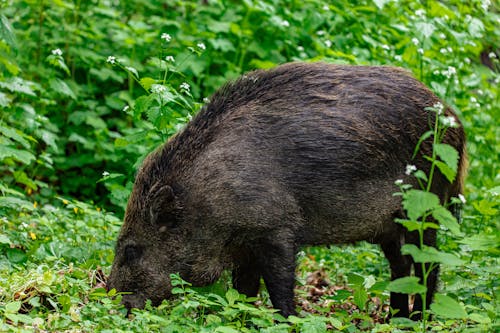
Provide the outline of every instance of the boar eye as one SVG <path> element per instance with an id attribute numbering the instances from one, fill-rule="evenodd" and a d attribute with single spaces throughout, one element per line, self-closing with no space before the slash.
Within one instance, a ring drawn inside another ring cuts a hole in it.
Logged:
<path id="1" fill-rule="evenodd" d="M 142 254 L 142 251 L 140 247 L 132 245 L 127 245 L 124 250 L 124 254 L 125 262 L 126 262 L 134 261 L 140 258 Z"/>

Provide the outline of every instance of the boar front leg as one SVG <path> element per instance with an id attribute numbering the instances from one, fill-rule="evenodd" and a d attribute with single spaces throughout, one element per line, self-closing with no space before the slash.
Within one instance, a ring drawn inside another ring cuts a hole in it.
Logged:
<path id="1" fill-rule="evenodd" d="M 261 273 L 258 264 L 253 255 L 248 253 L 247 251 L 241 250 L 240 253 L 241 254 L 240 258 L 235 259 L 235 266 L 232 272 L 232 278 L 233 286 L 239 293 L 244 294 L 249 297 L 256 297 L 259 290 Z"/>
<path id="2" fill-rule="evenodd" d="M 279 236 L 274 239 L 267 242 L 261 245 L 258 250 L 258 256 L 263 277 L 271 300 L 274 307 L 280 310 L 280 313 L 285 317 L 295 314 L 294 296 L 295 276 L 295 245 L 293 240 L 282 240 Z"/>

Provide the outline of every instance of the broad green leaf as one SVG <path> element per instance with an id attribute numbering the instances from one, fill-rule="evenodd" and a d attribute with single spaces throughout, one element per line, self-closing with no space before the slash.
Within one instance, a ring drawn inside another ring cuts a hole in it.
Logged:
<path id="1" fill-rule="evenodd" d="M 448 165 L 443 162 L 439 161 L 434 161 L 435 165 L 437 166 L 439 170 L 447 179 L 451 184 L 454 180 L 456 176 L 456 171 L 453 171 Z"/>
<path id="2" fill-rule="evenodd" d="M 472 250 L 481 251 L 486 251 L 491 250 L 498 249 L 500 245 L 500 234 L 496 233 L 492 234 L 487 234 L 483 232 L 476 235 L 470 236 L 458 241 L 460 243 L 468 245 Z"/>
<path id="3" fill-rule="evenodd" d="M 403 194 L 403 207 L 407 212 L 409 219 L 415 221 L 422 217 L 426 212 L 430 211 L 439 206 L 439 198 L 433 193 L 427 192 L 425 191 L 412 189 Z"/>
<path id="4" fill-rule="evenodd" d="M 5 312 L 10 313 L 16 313 L 20 310 L 22 303 L 19 301 L 15 301 L 13 302 L 7 303 L 5 306 Z"/>
<path id="5" fill-rule="evenodd" d="M 50 88 L 65 96 L 69 97 L 74 100 L 78 99 L 77 98 L 75 94 L 72 90 L 68 85 L 67 83 L 59 79 L 55 78 L 49 81 Z"/>
<path id="6" fill-rule="evenodd" d="M 467 316 L 468 319 L 474 321 L 478 323 L 485 324 L 491 324 L 491 319 L 486 315 L 478 313 L 472 313 Z"/>
<path id="7" fill-rule="evenodd" d="M 363 287 L 358 287 L 354 289 L 354 293 L 353 298 L 354 296 L 354 302 L 359 308 L 363 310 L 365 307 L 366 303 L 368 299 L 368 295 L 366 291 Z"/>
<path id="8" fill-rule="evenodd" d="M 239 294 L 236 290 L 231 288 L 226 293 L 226 298 L 229 304 L 232 305 L 239 299 Z"/>
<path id="9" fill-rule="evenodd" d="M 238 333 L 241 332 L 233 328 L 225 326 L 220 326 L 216 328 L 214 332 L 225 333 Z"/>
<path id="10" fill-rule="evenodd" d="M 21 162 L 24 164 L 28 165 L 29 164 L 36 159 L 34 155 L 30 152 L 29 151 L 16 149 L 9 147 L 1 145 L 0 146 L 0 160 L 2 160 L 6 158 L 12 158 Z"/>
<path id="11" fill-rule="evenodd" d="M 441 294 L 435 294 L 434 301 L 430 307 L 433 313 L 438 316 L 446 318 L 457 319 L 467 319 L 467 314 L 463 306 L 451 297 Z"/>
<path id="12" fill-rule="evenodd" d="M 408 231 L 414 231 L 418 230 L 423 227 L 424 230 L 429 229 L 427 228 L 439 229 L 439 225 L 436 224 L 431 222 L 425 222 L 422 227 L 422 222 L 418 221 L 413 221 L 400 219 L 396 219 L 395 222 L 402 224 Z"/>
<path id="13" fill-rule="evenodd" d="M 7 257 L 10 262 L 16 264 L 20 264 L 26 262 L 28 258 L 27 257 L 25 253 L 21 250 L 16 248 L 8 248 L 10 249 L 6 249 Z"/>
<path id="14" fill-rule="evenodd" d="M 461 234 L 460 229 L 460 227 L 457 221 L 457 220 L 450 211 L 445 208 L 441 206 L 439 206 L 439 207 L 433 210 L 432 215 L 438 222 L 440 224 L 444 226 L 448 229 L 449 229 L 451 233 L 455 235 L 459 235 Z"/>
<path id="15" fill-rule="evenodd" d="M 13 32 L 10 24 L 8 19 L 3 15 L 0 15 L 0 39 L 2 39 L 9 45 L 13 48 L 16 48 L 16 38 L 14 32 Z"/>
<path id="16" fill-rule="evenodd" d="M 37 97 L 33 89 L 34 85 L 34 83 L 33 82 L 24 80 L 18 77 L 14 77 L 14 78 L 2 82 L 0 79 L 0 88 L 4 88 L 7 89 L 12 92 L 25 94 L 33 97 Z"/>
<path id="17" fill-rule="evenodd" d="M 401 253 L 407 255 L 411 255 L 415 262 L 420 263 L 433 263 L 431 262 L 440 263 L 449 266 L 455 266 L 463 264 L 463 261 L 454 255 L 449 253 L 439 251 L 433 247 L 425 246 L 420 250 L 416 245 L 412 244 L 404 244 L 401 249 Z"/>
<path id="18" fill-rule="evenodd" d="M 139 80 L 140 83 L 146 91 L 149 91 L 152 85 L 157 83 L 157 80 L 154 79 L 149 77 L 145 77 Z M 136 101 L 137 103 L 137 100 Z"/>
<path id="19" fill-rule="evenodd" d="M 458 152 L 453 146 L 446 144 L 435 144 L 434 147 L 435 152 L 440 159 L 448 165 L 452 170 L 456 172 L 457 171 L 459 156 Z"/>
<path id="20" fill-rule="evenodd" d="M 307 320 L 303 323 L 300 331 L 306 333 L 322 333 L 327 332 L 327 329 L 326 324 L 322 318 L 313 316 L 310 316 L 306 318 Z"/>
<path id="21" fill-rule="evenodd" d="M 9 237 L 3 234 L 0 234 L 0 244 L 10 244 L 12 243 L 10 239 L 8 238 Z"/>
<path id="22" fill-rule="evenodd" d="M 420 294 L 426 292 L 426 287 L 419 283 L 419 278 L 414 276 L 406 277 L 397 279 L 392 281 L 388 284 L 387 289 L 392 292 L 410 294 Z"/>

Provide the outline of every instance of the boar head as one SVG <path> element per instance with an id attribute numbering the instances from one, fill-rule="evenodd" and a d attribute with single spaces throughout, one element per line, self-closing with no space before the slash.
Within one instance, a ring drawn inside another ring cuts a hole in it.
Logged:
<path id="1" fill-rule="evenodd" d="M 178 273 L 185 280 L 196 286 L 208 285 L 214 282 L 220 275 L 222 268 L 218 262 L 216 254 L 208 249 L 217 247 L 207 243 L 211 238 L 206 228 L 197 226 L 185 212 L 181 197 L 172 187 L 161 181 L 157 181 L 152 187 L 144 185 L 142 180 L 138 177 L 127 206 L 124 222 L 119 235 L 115 251 L 115 257 L 108 281 L 108 289 L 114 288 L 120 292 L 127 292 L 123 295 L 122 302 L 128 309 L 144 307 L 146 300 L 150 299 L 153 305 L 159 305 L 163 299 L 171 297 L 170 273 Z"/>

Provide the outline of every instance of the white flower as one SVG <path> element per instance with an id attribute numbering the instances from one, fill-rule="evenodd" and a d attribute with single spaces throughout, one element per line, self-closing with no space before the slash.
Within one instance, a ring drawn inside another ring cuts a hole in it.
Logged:
<path id="1" fill-rule="evenodd" d="M 398 185 L 402 185 L 403 184 L 403 180 L 401 179 L 399 179 L 395 181 L 395 184 Z"/>
<path id="2" fill-rule="evenodd" d="M 161 35 L 161 39 L 163 39 L 167 42 L 170 42 L 172 37 L 167 33 L 162 33 Z"/>
<path id="3" fill-rule="evenodd" d="M 52 50 L 51 53 L 56 56 L 62 56 L 63 53 L 62 52 L 59 48 Z"/>
<path id="4" fill-rule="evenodd" d="M 466 203 L 466 201 L 465 197 L 461 194 L 459 194 L 458 197 L 460 201 L 464 204 Z"/>
<path id="5" fill-rule="evenodd" d="M 423 48 L 418 48 L 417 51 L 418 53 L 423 55 L 424 53 L 424 52 Z"/>
<path id="6" fill-rule="evenodd" d="M 107 61 L 107 62 L 111 64 L 115 64 L 116 62 L 116 57 L 112 56 L 108 56 Z"/>
<path id="7" fill-rule="evenodd" d="M 324 42 L 326 47 L 329 48 L 332 46 L 332 42 L 329 40 L 325 40 L 325 42 Z"/>
<path id="8" fill-rule="evenodd" d="M 451 116 L 446 117 L 442 118 L 442 124 L 447 127 L 456 127 L 457 125 L 456 119 L 453 117 Z"/>
<path id="9" fill-rule="evenodd" d="M 202 50 L 206 50 L 206 47 L 204 43 L 199 43 L 198 42 L 197 47 Z"/>
<path id="10" fill-rule="evenodd" d="M 477 99 L 473 96 L 471 97 L 470 98 L 470 102 L 472 103 L 476 103 L 477 101 Z"/>
<path id="11" fill-rule="evenodd" d="M 438 70 L 435 70 L 433 73 L 435 76 L 439 75 L 442 73 Z"/>
<path id="12" fill-rule="evenodd" d="M 419 45 L 419 40 L 416 38 L 412 38 L 412 43 L 415 45 Z"/>
<path id="13" fill-rule="evenodd" d="M 188 83 L 184 82 L 180 85 L 180 89 L 183 90 L 187 91 L 188 92 L 190 91 L 190 87 Z"/>
<path id="14" fill-rule="evenodd" d="M 420 9 L 416 11 L 415 10 L 415 15 L 419 17 L 424 17 L 426 12 L 424 9 Z"/>
<path id="15" fill-rule="evenodd" d="M 464 59 L 465 63 L 470 64 L 471 62 L 470 58 L 466 58 Z"/>
<path id="16" fill-rule="evenodd" d="M 204 97 L 203 100 L 204 103 L 209 103 L 210 101 L 208 97 Z"/>
<path id="17" fill-rule="evenodd" d="M 446 39 L 446 34 L 442 33 L 440 33 L 439 36 L 440 39 Z"/>
<path id="18" fill-rule="evenodd" d="M 405 173 L 406 175 L 410 175 L 415 171 L 417 170 L 416 166 L 414 165 L 407 165 L 406 168 Z"/>
<path id="19" fill-rule="evenodd" d="M 297 45 L 297 49 L 299 52 L 303 52 L 304 51 L 304 47 L 299 45 L 298 47 Z"/>
<path id="20" fill-rule="evenodd" d="M 384 44 L 381 46 L 383 48 L 381 49 L 390 50 L 390 47 L 388 45 Z"/>
<path id="21" fill-rule="evenodd" d="M 168 89 L 164 86 L 160 84 L 153 84 L 151 87 L 151 89 L 152 93 L 156 93 L 160 94 L 166 92 L 167 90 Z"/>
<path id="22" fill-rule="evenodd" d="M 175 60 L 173 56 L 169 55 L 170 56 L 166 56 L 165 59 L 166 61 L 171 62 L 175 62 Z"/>
<path id="23" fill-rule="evenodd" d="M 441 48 L 440 51 L 440 53 L 445 54 L 449 51 L 445 48 Z"/>
<path id="24" fill-rule="evenodd" d="M 123 109 L 122 110 L 123 112 L 127 112 L 129 108 L 129 105 L 125 105 Z"/>
<path id="25" fill-rule="evenodd" d="M 106 177 L 110 175 L 110 173 L 106 171 L 105 170 L 102 174 L 103 177 Z"/>
<path id="26" fill-rule="evenodd" d="M 491 59 L 495 59 L 497 56 L 494 52 L 490 52 L 488 55 L 489 58 Z"/>
<path id="27" fill-rule="evenodd" d="M 444 107 L 442 103 L 440 102 L 438 102 L 433 105 L 434 110 L 436 111 L 438 115 L 442 114 Z"/>
<path id="28" fill-rule="evenodd" d="M 322 8 L 323 10 L 327 11 L 331 10 L 330 9 L 328 5 L 324 5 Z"/>
<path id="29" fill-rule="evenodd" d="M 320 30 L 315 33 L 319 36 L 325 35 L 325 31 L 321 30 Z"/>
<path id="30" fill-rule="evenodd" d="M 283 20 L 281 23 L 282 26 L 285 27 L 289 27 L 290 25 L 290 24 L 287 20 Z"/>
<path id="31" fill-rule="evenodd" d="M 402 55 L 395 55 L 394 58 L 396 61 L 402 61 Z"/>

